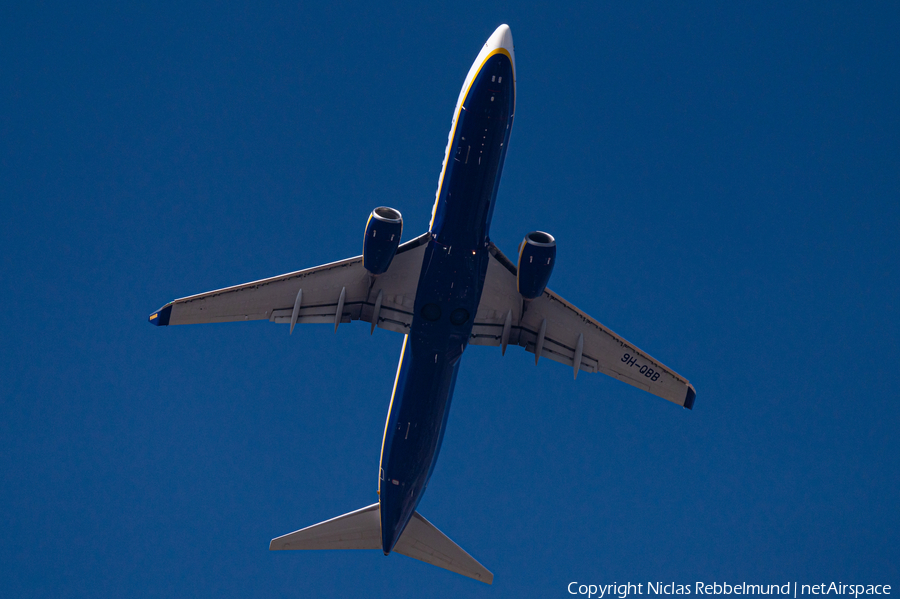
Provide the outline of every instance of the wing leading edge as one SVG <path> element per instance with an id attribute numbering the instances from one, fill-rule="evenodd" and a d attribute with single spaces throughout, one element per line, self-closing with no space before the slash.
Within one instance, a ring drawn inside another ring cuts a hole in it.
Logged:
<path id="1" fill-rule="evenodd" d="M 484 289 L 470 340 L 471 344 L 501 346 L 505 352 L 506 344 L 518 345 L 535 354 L 536 363 L 541 356 L 571 366 L 576 378 L 579 370 L 591 373 L 600 372 L 691 410 L 696 394 L 688 380 L 650 356 L 547 288 L 539 298 L 527 303 L 523 302 L 516 285 L 516 266 L 492 243 L 490 247 L 491 258 L 486 276 Z"/>

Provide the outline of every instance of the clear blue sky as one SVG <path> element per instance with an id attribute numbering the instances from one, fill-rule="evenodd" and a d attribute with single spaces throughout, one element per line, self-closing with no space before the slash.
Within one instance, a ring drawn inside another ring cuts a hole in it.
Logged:
<path id="1" fill-rule="evenodd" d="M 8 597 L 228 597 L 565 596 L 568 582 L 852 582 L 892 584 L 899 590 L 900 254 L 900 10 L 895 3 L 338 3 L 157 4 L 147 10 L 120 3 L 9 3 L 0 10 L 0 272 L 5 320 L 0 328 L 0 586 Z M 570 369 L 522 351 L 472 347 L 465 354 L 441 457 L 420 511 L 496 575 L 492 588 L 404 557 L 370 552 L 268 552 L 270 538 L 375 502 L 380 443 L 402 336 L 362 325 L 306 326 L 289 337 L 286 326 L 257 323 L 156 329 L 145 318 L 170 299 L 357 255 L 369 210 L 385 203 L 404 213 L 406 239 L 427 229 L 453 107 L 470 63 L 496 25 L 510 23 L 516 46 L 519 103 L 492 229 L 492 239 L 510 255 L 526 232 L 540 228 L 557 236 L 559 252 L 551 288 L 692 381 L 698 392 L 693 413 L 598 374 L 573 381 Z"/>

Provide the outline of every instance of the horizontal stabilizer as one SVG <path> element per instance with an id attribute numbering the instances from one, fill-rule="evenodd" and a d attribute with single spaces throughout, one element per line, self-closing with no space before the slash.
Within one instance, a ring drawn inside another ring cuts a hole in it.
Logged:
<path id="1" fill-rule="evenodd" d="M 379 504 L 372 505 L 274 539 L 270 543 L 270 550 L 372 549 L 382 549 L 381 529 Z M 395 552 L 492 585 L 494 575 L 418 513 L 415 512 L 394 548 Z"/>
<path id="2" fill-rule="evenodd" d="M 493 574 L 418 513 L 415 511 L 393 551 L 413 558 L 489 584 L 493 582 Z"/>
<path id="3" fill-rule="evenodd" d="M 369 506 L 273 539 L 270 543 L 270 550 L 310 550 L 333 549 L 381 549 L 381 533 L 379 503 Z"/>

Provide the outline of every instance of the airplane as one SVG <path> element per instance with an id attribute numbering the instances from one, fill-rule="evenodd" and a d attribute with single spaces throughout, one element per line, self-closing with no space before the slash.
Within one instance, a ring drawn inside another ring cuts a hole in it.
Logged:
<path id="1" fill-rule="evenodd" d="M 466 77 L 455 108 L 428 232 L 400 245 L 403 220 L 397 209 L 376 206 L 366 222 L 362 255 L 324 265 L 171 301 L 148 317 L 157 326 L 259 320 L 287 324 L 291 335 L 297 324 L 324 323 L 335 326 L 358 319 L 370 324 L 370 335 L 377 327 L 405 335 L 385 424 L 378 480 L 377 503 L 271 540 L 270 549 L 381 549 L 386 557 L 393 551 L 490 584 L 494 575 L 416 511 L 434 471 L 443 438 L 461 359 L 468 345 L 498 346 L 504 356 L 508 345 L 518 345 L 539 359 L 544 357 L 572 367 L 575 379 L 580 371 L 605 374 L 691 410 L 697 393 L 689 382 L 546 287 L 556 259 L 556 243 L 553 236 L 540 230 L 526 234 L 514 263 L 490 241 L 489 230 L 515 112 L 516 78 L 514 46 L 509 26 L 498 26 L 479 52 Z"/>

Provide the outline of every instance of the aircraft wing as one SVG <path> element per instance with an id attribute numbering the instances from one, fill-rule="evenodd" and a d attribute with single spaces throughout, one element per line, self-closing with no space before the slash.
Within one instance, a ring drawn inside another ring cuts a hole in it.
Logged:
<path id="1" fill-rule="evenodd" d="M 508 344 L 518 345 L 535 354 L 536 364 L 540 357 L 546 357 L 572 367 L 576 379 L 579 370 L 591 373 L 600 372 L 689 409 L 693 407 L 695 391 L 686 379 L 613 332 L 547 288 L 541 297 L 526 303 L 518 292 L 515 265 L 492 243 L 490 249 L 491 255 L 481 301 L 476 315 L 470 344 L 502 346 L 504 352 Z"/>
<path id="2" fill-rule="evenodd" d="M 427 233 L 400 246 L 387 272 L 377 277 L 370 275 L 363 266 L 360 256 L 312 268 L 174 300 L 149 316 L 149 321 L 158 326 L 259 320 L 290 324 L 291 332 L 295 324 L 318 323 L 338 324 L 355 320 L 362 320 L 386 329 L 407 334 L 411 325 L 416 290 L 426 243 L 431 235 Z"/>

